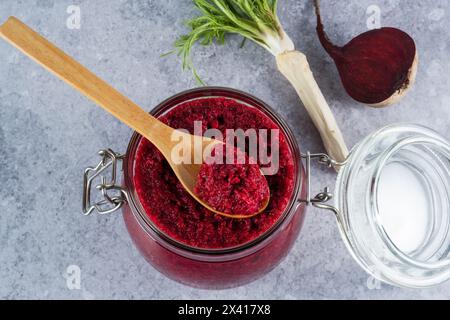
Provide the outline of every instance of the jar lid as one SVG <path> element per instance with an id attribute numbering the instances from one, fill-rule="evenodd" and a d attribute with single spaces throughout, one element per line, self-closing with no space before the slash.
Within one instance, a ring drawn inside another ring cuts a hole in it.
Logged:
<path id="1" fill-rule="evenodd" d="M 344 167 L 339 172 L 336 185 L 336 204 L 340 231 L 345 243 L 355 259 L 364 269 L 375 277 L 391 284 L 409 287 L 425 287 L 438 284 L 450 278 L 450 145 L 447 140 L 432 130 L 422 126 L 406 124 L 399 124 L 385 127 L 367 137 L 353 148 Z"/>

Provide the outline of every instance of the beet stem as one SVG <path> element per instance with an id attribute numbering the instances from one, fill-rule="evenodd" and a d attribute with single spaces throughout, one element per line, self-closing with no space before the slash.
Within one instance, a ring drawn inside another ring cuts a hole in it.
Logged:
<path id="1" fill-rule="evenodd" d="M 342 58 L 343 56 L 342 52 L 342 48 L 333 44 L 330 40 L 324 29 L 324 28 L 321 17 L 319 0 L 314 0 L 315 14 L 316 12 L 317 20 L 317 24 L 316 28 L 318 35 L 320 41 L 322 45 L 327 52 L 333 59 Z"/>
<path id="2" fill-rule="evenodd" d="M 330 108 L 313 75 L 306 57 L 304 54 L 297 51 L 290 51 L 276 56 L 278 69 L 290 82 L 297 92 L 307 111 L 320 134 L 325 147 L 330 157 L 339 162 L 344 162 L 348 155 L 348 150 L 342 134 Z"/>

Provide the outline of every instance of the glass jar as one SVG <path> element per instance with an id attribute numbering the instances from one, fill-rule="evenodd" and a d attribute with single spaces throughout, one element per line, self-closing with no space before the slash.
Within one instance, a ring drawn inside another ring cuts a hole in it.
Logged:
<path id="1" fill-rule="evenodd" d="M 346 245 L 358 263 L 368 272 L 378 279 L 391 284 L 407 287 L 426 287 L 438 284 L 450 278 L 450 145 L 447 140 L 432 130 L 421 126 L 408 124 L 397 124 L 385 127 L 368 136 L 354 147 L 338 175 L 336 186 L 336 205 L 340 231 Z"/>
<path id="2" fill-rule="evenodd" d="M 96 167 L 86 169 L 84 179 L 83 211 L 87 215 L 94 211 L 103 214 L 112 212 L 122 207 L 124 219 L 132 239 L 147 261 L 165 275 L 180 282 L 201 288 L 225 288 L 240 285 L 254 280 L 270 271 L 286 256 L 298 235 L 303 222 L 306 204 L 332 211 L 335 215 L 342 238 L 352 256 L 370 275 L 388 284 L 407 287 L 426 287 L 435 285 L 450 279 L 450 145 L 447 140 L 432 130 L 418 125 L 404 124 L 389 125 L 370 135 L 354 146 L 345 162 L 339 164 L 325 154 L 300 153 L 293 134 L 285 122 L 260 100 L 237 90 L 213 87 L 205 87 L 184 92 L 166 100 L 150 112 L 155 116 L 160 116 L 175 106 L 188 100 L 209 97 L 223 97 L 230 98 L 259 109 L 277 124 L 285 135 L 295 162 L 295 189 L 285 210 L 275 225 L 259 237 L 249 243 L 230 249 L 201 249 L 189 247 L 166 236 L 153 225 L 141 207 L 133 185 L 133 165 L 140 136 L 134 132 L 125 155 L 119 155 L 108 149 L 100 152 L 102 159 Z M 339 169 L 336 185 L 334 206 L 327 203 L 334 195 L 327 188 L 313 197 L 310 189 L 311 163 L 315 159 L 321 164 Z M 91 185 L 100 176 L 101 180 L 97 187 L 103 196 L 97 201 L 91 201 Z M 124 180 L 121 185 L 116 183 L 117 173 L 117 163 L 123 159 Z M 108 168 L 112 168 L 110 180 L 104 178 L 104 173 Z"/>
<path id="3" fill-rule="evenodd" d="M 196 287 L 216 289 L 234 287 L 254 280 L 272 270 L 288 253 L 299 233 L 304 217 L 305 205 L 300 200 L 305 197 L 305 176 L 300 153 L 293 134 L 285 122 L 266 104 L 253 96 L 233 89 L 210 87 L 205 87 L 180 93 L 159 104 L 151 113 L 155 117 L 161 116 L 181 103 L 195 99 L 218 97 L 233 99 L 241 103 L 258 109 L 278 125 L 285 137 L 294 160 L 295 186 L 288 204 L 278 220 L 272 227 L 254 240 L 236 247 L 224 249 L 202 249 L 190 247 L 167 236 L 150 220 L 141 205 L 133 182 L 135 159 L 141 136 L 134 132 L 125 155 L 119 155 L 109 149 L 101 151 L 102 160 L 97 167 L 87 169 L 85 173 L 84 212 L 88 214 L 96 209 L 100 213 L 110 213 L 121 207 L 126 226 L 134 243 L 149 263 L 162 273 L 174 280 Z M 91 206 L 90 189 L 93 181 L 104 173 L 109 167 L 113 168 L 111 180 L 107 183 L 104 177 L 98 187 L 103 191 L 103 198 Z M 122 185 L 116 185 L 116 165 L 119 160 L 123 160 L 123 168 L 124 176 Z"/>

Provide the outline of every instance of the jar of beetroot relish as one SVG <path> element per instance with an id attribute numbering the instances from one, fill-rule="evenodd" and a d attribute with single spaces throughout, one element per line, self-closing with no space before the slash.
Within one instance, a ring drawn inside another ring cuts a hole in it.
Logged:
<path id="1" fill-rule="evenodd" d="M 211 128 L 220 130 L 226 137 L 226 129 L 278 130 L 278 161 L 275 174 L 266 176 L 271 193 L 270 203 L 264 212 L 254 217 L 242 219 L 227 218 L 209 211 L 196 202 L 183 188 L 158 150 L 148 141 L 137 133 L 133 134 L 125 155 L 120 155 L 110 150 L 101 151 L 102 160 L 97 167 L 87 169 L 85 173 L 85 189 L 84 210 L 87 215 L 95 209 L 100 213 L 109 213 L 121 207 L 127 228 L 136 246 L 149 263 L 162 273 L 175 280 L 192 286 L 206 288 L 227 288 L 250 282 L 272 270 L 287 254 L 297 237 L 303 221 L 305 206 L 300 200 L 305 198 L 305 175 L 298 146 L 289 127 L 270 107 L 258 99 L 240 91 L 225 88 L 205 87 L 180 93 L 161 103 L 150 113 L 174 128 L 187 130 L 194 134 L 194 123 L 200 123 L 203 131 Z M 110 182 L 103 177 L 100 184 L 104 198 L 91 206 L 90 188 L 97 178 L 103 175 L 112 167 Z M 118 183 L 116 168 L 119 160 L 123 160 L 123 184 Z M 257 142 L 270 150 L 270 139 Z"/>
<path id="2" fill-rule="evenodd" d="M 307 204 L 332 211 L 335 215 L 342 238 L 351 255 L 366 272 L 375 278 L 388 284 L 406 287 L 427 287 L 437 285 L 450 279 L 450 142 L 433 130 L 419 125 L 409 124 L 389 125 L 374 132 L 354 146 L 344 162 L 338 163 L 325 154 L 301 154 L 291 131 L 285 122 L 264 103 L 256 98 L 237 90 L 213 87 L 205 87 L 184 92 L 166 100 L 153 110 L 152 114 L 172 127 L 200 135 L 212 128 L 227 136 L 227 129 L 258 130 L 279 136 L 276 144 L 270 139 L 256 138 L 257 146 L 271 154 L 272 163 L 258 159 L 261 170 L 272 168 L 275 151 L 278 156 L 276 170 L 268 170 L 266 177 L 270 191 L 270 202 L 263 212 L 253 217 L 240 219 L 227 218 L 208 211 L 187 194 L 158 150 L 149 142 L 136 133 L 132 136 L 125 156 L 108 149 L 100 152 L 102 159 L 97 166 L 86 169 L 84 177 L 83 211 L 87 215 L 94 211 L 104 215 L 121 208 L 127 228 L 135 244 L 147 261 L 162 273 L 175 280 L 192 286 L 204 288 L 228 288 L 250 282 L 270 271 L 287 255 L 299 233 Z M 313 197 L 310 189 L 311 163 L 313 159 L 324 165 L 338 169 L 334 205 L 326 204 L 333 196 L 327 188 Z M 94 201 L 91 197 L 92 184 L 101 191 L 101 198 Z M 118 176 L 118 164 L 122 161 L 123 174 L 122 184 Z"/>

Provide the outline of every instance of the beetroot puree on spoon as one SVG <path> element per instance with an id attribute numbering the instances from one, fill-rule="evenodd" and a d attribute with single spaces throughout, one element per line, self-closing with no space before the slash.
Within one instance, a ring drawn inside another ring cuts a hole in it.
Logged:
<path id="1" fill-rule="evenodd" d="M 207 158 L 207 162 L 201 165 L 194 191 L 208 206 L 222 214 L 228 214 L 232 218 L 248 218 L 261 212 L 265 209 L 267 204 L 270 199 L 270 192 L 267 181 L 262 173 L 258 164 L 254 162 L 250 162 L 250 159 L 245 152 L 238 149 L 229 144 L 217 145 L 212 152 L 211 156 Z"/>
<path id="2" fill-rule="evenodd" d="M 233 247 L 251 241 L 266 231 L 279 219 L 290 199 L 294 186 L 294 169 L 293 158 L 285 138 L 280 129 L 279 150 L 279 168 L 276 174 L 265 176 L 270 190 L 270 202 L 263 212 L 250 218 L 242 219 L 227 218 L 214 213 L 203 207 L 186 192 L 159 151 L 147 139 L 142 139 L 137 149 L 134 180 L 136 191 L 143 208 L 152 222 L 163 232 L 170 237 L 185 244 L 200 248 L 224 248 Z M 187 129 L 190 133 L 194 133 L 194 121 L 201 121 L 203 130 L 211 128 L 219 129 L 225 137 L 227 129 L 278 129 L 277 125 L 268 117 L 258 110 L 231 99 L 221 98 L 204 98 L 186 102 L 177 106 L 159 119 L 174 128 Z M 222 183 L 221 187 L 228 196 L 232 193 L 241 199 L 241 203 L 221 203 L 216 199 L 218 204 L 229 210 L 236 209 L 236 206 L 255 206 L 266 194 L 257 194 L 257 190 L 265 190 L 256 178 L 256 172 L 260 177 L 258 165 L 223 165 L 217 164 L 204 166 L 200 172 L 200 179 L 197 186 L 199 195 L 209 196 L 209 182 Z M 251 187 L 246 192 L 235 185 Z M 271 141 L 258 141 L 259 147 Z M 214 180 L 206 179 L 210 173 Z M 226 168 L 221 166 L 231 166 Z"/>

